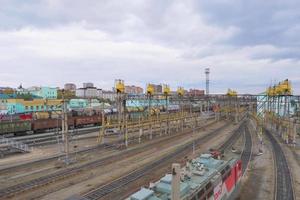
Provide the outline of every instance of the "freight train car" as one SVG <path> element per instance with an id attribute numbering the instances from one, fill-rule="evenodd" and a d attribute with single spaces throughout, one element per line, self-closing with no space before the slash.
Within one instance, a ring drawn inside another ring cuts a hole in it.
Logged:
<path id="1" fill-rule="evenodd" d="M 50 118 L 50 114 L 47 112 L 37 112 L 34 114 L 34 118 L 37 119 L 49 119 Z"/>
<path id="2" fill-rule="evenodd" d="M 92 116 L 80 116 L 74 117 L 75 128 L 76 127 L 82 127 L 88 125 L 100 125 L 100 124 L 102 120 L 102 119 L 101 115 L 96 115 Z"/>
<path id="3" fill-rule="evenodd" d="M 13 134 L 17 135 L 31 131 L 31 121 L 16 121 L 14 122 L 1 122 L 0 125 L 0 133 L 2 134 L 6 134 L 15 133 Z"/>
<path id="4" fill-rule="evenodd" d="M 242 165 L 241 160 L 233 158 L 229 160 L 222 160 L 214 159 L 211 154 L 202 154 L 201 156 L 188 162 L 185 167 L 181 169 L 181 173 L 168 174 L 155 183 L 151 184 L 149 188 L 143 188 L 125 200 L 162 200 L 171 199 L 171 194 L 174 193 L 173 189 L 179 189 L 175 191 L 180 199 L 189 200 L 223 200 L 232 199 L 234 191 L 236 191 L 239 187 L 240 181 L 242 174 Z M 178 182 L 173 184 L 172 181 L 177 181 L 177 178 L 173 177 L 177 175 L 180 176 Z M 178 185 L 178 188 L 172 188 L 172 185 Z"/>
<path id="5" fill-rule="evenodd" d="M 30 120 L 30 116 L 22 116 L 23 120 L 9 121 L 1 121 L 0 124 L 0 135 L 2 135 L 12 133 L 16 135 L 26 134 L 29 132 L 42 132 L 57 129 L 61 129 L 62 125 L 62 120 L 58 118 L 56 119 L 49 118 L 47 119 L 40 119 Z M 91 116 L 79 116 L 73 117 L 69 116 L 68 119 L 68 125 L 70 129 L 83 127 L 89 125 L 101 125 L 102 119 L 102 115 L 95 115 Z"/>
<path id="6" fill-rule="evenodd" d="M 29 114 L 19 114 L 19 119 L 22 120 L 32 120 L 33 118 L 33 117 L 32 113 L 27 113 Z"/>
<path id="7" fill-rule="evenodd" d="M 41 119 L 37 120 L 34 120 L 32 123 L 32 131 L 37 132 L 42 132 L 46 130 L 57 129 L 61 129 L 62 125 L 62 120 L 60 119 Z M 68 121 L 68 125 L 70 128 L 74 127 L 74 120 L 73 118 L 69 118 Z"/>
<path id="8" fill-rule="evenodd" d="M 32 120 L 32 113 L 25 113 L 23 114 L 6 115 L 0 115 L 0 122 L 7 121 L 12 121 L 27 120 Z"/>

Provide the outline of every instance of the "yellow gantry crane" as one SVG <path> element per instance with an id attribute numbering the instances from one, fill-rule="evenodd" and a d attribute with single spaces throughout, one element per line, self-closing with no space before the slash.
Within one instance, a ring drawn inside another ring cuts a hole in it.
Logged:
<path id="1" fill-rule="evenodd" d="M 116 80 L 115 81 L 115 88 L 117 93 L 125 93 L 125 87 L 124 80 L 118 79 Z"/>
<path id="2" fill-rule="evenodd" d="M 271 86 L 267 88 L 266 93 L 269 96 L 273 96 L 288 95 L 292 95 L 292 86 L 289 80 L 287 79 L 283 81 L 278 83 L 277 85 Z"/>
<path id="3" fill-rule="evenodd" d="M 237 96 L 237 92 L 236 91 L 229 88 L 226 94 L 228 96 L 232 97 L 236 97 Z"/>
<path id="4" fill-rule="evenodd" d="M 123 133 L 124 137 L 124 141 L 126 148 L 128 145 L 128 139 L 127 122 L 127 116 L 124 116 L 123 102 L 123 98 L 125 91 L 125 84 L 123 80 L 119 79 L 118 78 L 115 82 L 115 87 L 117 95 L 118 119 L 119 129 L 122 135 Z"/>
<path id="5" fill-rule="evenodd" d="M 146 92 L 148 96 L 153 96 L 154 92 L 154 88 L 153 84 L 147 84 L 147 87 Z"/>
<path id="6" fill-rule="evenodd" d="M 182 96 L 180 97 L 184 96 L 184 88 L 183 87 L 179 87 L 178 86 L 177 91 L 178 96 Z"/>
<path id="7" fill-rule="evenodd" d="M 154 94 L 155 90 L 153 84 L 149 84 L 151 83 L 147 84 L 146 91 L 147 96 L 148 100 L 148 116 L 149 118 L 152 114 L 152 110 L 151 105 L 152 98 Z"/>
<path id="8" fill-rule="evenodd" d="M 167 96 L 169 95 L 171 91 L 169 85 L 165 84 L 163 86 L 163 93 L 166 97 Z"/>
<path id="9" fill-rule="evenodd" d="M 171 91 L 169 85 L 165 84 L 163 86 L 163 93 L 165 97 L 166 105 L 166 109 L 165 107 L 167 113 L 168 111 L 168 96 L 170 95 Z"/>
<path id="10" fill-rule="evenodd" d="M 275 85 L 271 86 L 266 89 L 266 94 L 268 98 L 268 111 L 264 113 L 264 117 L 267 122 L 274 126 L 276 126 L 276 128 L 279 132 L 284 140 L 288 143 L 292 139 L 290 138 L 294 138 L 293 134 L 294 134 L 292 129 L 294 127 L 289 117 L 289 104 L 290 97 L 288 97 L 292 95 L 292 86 L 291 82 L 287 79 L 284 80 Z"/>
<path id="11" fill-rule="evenodd" d="M 121 126 L 121 122 L 122 108 L 122 96 L 125 92 L 125 87 L 124 80 L 118 79 L 116 79 L 115 82 L 115 90 L 117 94 L 118 108 L 118 116 L 119 126 Z M 97 138 L 98 143 L 102 143 L 103 141 L 104 136 L 106 127 L 109 123 L 107 122 L 106 124 L 105 119 L 105 114 L 103 109 L 102 111 L 102 123 L 101 121 L 102 128 L 100 128 L 98 139 Z"/>
<path id="12" fill-rule="evenodd" d="M 233 105 L 235 97 L 237 97 L 237 93 L 236 91 L 229 88 L 227 91 L 226 95 L 227 97 L 227 105 L 224 105 L 220 111 L 220 112 L 224 112 L 226 116 L 227 119 L 229 117 L 229 113 L 237 112 L 236 108 L 233 106 L 237 106 L 234 104 Z"/>

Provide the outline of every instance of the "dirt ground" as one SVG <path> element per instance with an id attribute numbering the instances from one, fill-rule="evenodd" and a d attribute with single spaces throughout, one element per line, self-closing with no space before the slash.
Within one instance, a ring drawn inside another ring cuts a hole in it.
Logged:
<path id="1" fill-rule="evenodd" d="M 46 145 L 34 147 L 32 151 L 30 153 L 18 154 L 4 158 L 0 159 L 0 170 L 3 169 L 13 166 L 31 162 L 55 156 L 62 155 L 64 150 L 63 144 L 59 143 L 56 144 Z M 78 137 L 73 139 L 70 143 L 70 153 L 86 149 L 98 145 L 97 138 L 97 134 L 98 136 L 99 132 L 93 132 L 88 134 L 79 136 Z M 120 139 L 120 137 L 116 136 L 107 136 L 103 139 L 106 143 L 115 141 Z M 202 117 L 198 118 L 200 124 L 209 123 L 211 123 L 215 120 L 209 119 L 211 120 L 207 120 Z M 129 137 L 133 136 L 138 135 L 138 131 L 134 133 L 129 133 Z M 148 134 L 149 130 L 145 130 L 143 134 Z"/>
<path id="2" fill-rule="evenodd" d="M 3 169 L 9 167 L 13 165 L 20 165 L 20 163 L 25 163 L 50 157 L 58 155 L 61 155 L 63 151 L 63 145 L 61 144 L 53 144 L 51 145 L 41 146 L 37 147 L 33 147 L 33 151 L 29 153 L 25 153 L 7 157 L 2 159 L 0 159 L 0 169 Z M 82 139 L 74 141 L 70 143 L 70 152 L 73 152 L 97 145 L 97 140 L 94 138 L 85 138 L 87 139 Z M 95 131 L 94 133 L 90 133 L 89 136 L 98 134 Z M 75 145 L 77 145 L 77 148 L 74 148 Z"/>
<path id="3" fill-rule="evenodd" d="M 171 151 L 175 150 L 177 146 L 187 143 L 193 139 L 190 135 L 189 138 L 178 139 L 173 142 L 168 143 L 166 147 L 160 146 L 159 148 L 144 152 L 145 155 L 131 158 L 114 164 L 94 171 L 92 176 L 94 177 L 82 182 L 77 183 L 72 186 L 55 192 L 47 195 L 42 198 L 44 199 L 64 199 L 71 196 L 75 194 L 79 195 L 82 194 L 114 179 L 130 172 L 131 171 L 140 167 L 144 164 L 157 159 L 161 156 L 165 155 Z M 220 134 L 215 138 L 213 139 L 215 142 L 220 141 L 229 134 L 228 128 L 225 134 Z M 203 131 L 198 133 L 197 137 L 204 135 L 213 130 L 217 127 L 212 127 Z M 208 150 L 214 142 L 211 142 L 201 146 L 202 151 Z"/>
<path id="4" fill-rule="evenodd" d="M 274 170 L 272 148 L 270 143 L 264 138 L 264 145 L 261 145 L 256 133 L 253 128 L 254 127 L 249 126 L 252 137 L 253 144 L 252 149 L 252 158 L 249 164 L 249 167 L 241 181 L 241 189 L 240 194 L 237 199 L 240 200 L 247 200 L 251 199 L 266 200 L 270 199 L 270 200 L 274 198 Z M 260 147 L 263 151 L 263 155 L 258 155 Z"/>
<path id="5" fill-rule="evenodd" d="M 5 173 L 1 173 L 0 178 L 0 187 L 3 188 L 12 185 L 37 178 L 46 174 L 55 172 L 61 170 L 56 166 L 61 162 L 56 159 L 50 160 L 52 161 L 34 163 L 34 164 L 26 166 L 22 165 L 18 168 L 13 170 L 6 170 Z M 107 156 L 112 155 L 119 152 L 119 150 L 113 149 L 109 149 L 99 148 L 94 150 L 87 153 L 80 153 L 76 154 L 71 158 L 76 160 L 75 165 L 79 165 L 88 162 Z M 44 151 L 50 154 L 53 150 L 53 147 L 46 146 L 48 147 L 43 147 Z M 17 165 L 24 164 L 23 160 L 18 160 L 18 156 L 12 159 L 16 163 L 18 161 Z M 80 146 L 83 148 L 87 147 L 86 144 L 90 145 L 89 141 L 80 141 L 82 145 Z M 116 136 L 114 137 L 109 137 L 110 140 L 115 140 L 120 139 Z M 129 145 L 132 147 L 139 145 L 135 143 Z M 214 122 L 209 120 L 208 124 L 212 124 Z M 161 137 L 167 137 L 169 136 L 163 135 Z M 143 141 L 141 142 L 147 142 L 147 140 Z M 9 166 L 14 166 L 12 165 L 6 164 Z M 224 122 L 220 122 L 221 125 Z M 158 141 L 157 139 L 153 141 Z M 213 126 L 215 125 L 210 125 Z"/>
<path id="6" fill-rule="evenodd" d="M 208 152 L 211 147 L 215 148 L 217 147 L 224 142 L 225 139 L 231 135 L 233 130 L 237 127 L 232 125 L 224 130 L 213 139 L 208 142 L 205 142 L 196 147 L 196 151 L 194 155 L 191 150 L 180 155 L 161 166 L 157 166 L 153 171 L 140 179 L 139 179 L 133 183 L 121 188 L 113 193 L 108 195 L 101 199 L 109 200 L 114 199 L 124 199 L 134 192 L 138 190 L 141 186 L 148 186 L 150 182 L 154 182 L 158 180 L 167 173 L 170 173 L 171 169 L 171 164 L 175 162 L 179 163 L 182 165 L 184 165 L 186 161 L 185 157 L 188 156 L 189 158 L 193 158 L 198 156 L 203 153 Z"/>
<path id="7" fill-rule="evenodd" d="M 47 173 L 49 173 L 54 172 L 45 166 L 42 168 L 39 167 L 35 170 L 34 170 L 24 173 L 17 172 L 14 176 L 11 174 L 6 175 L 6 180 L 2 182 L 5 182 L 6 186 L 10 184 L 6 183 L 9 182 L 9 179 L 14 179 L 12 180 L 11 181 L 12 186 L 13 185 L 17 183 L 19 181 L 21 182 L 25 180 L 30 180 L 34 178 L 36 178 Z M 98 159 L 104 154 L 107 156 L 112 155 L 116 153 L 118 153 L 118 151 L 107 152 L 103 152 L 100 154 L 98 150 L 98 152 L 96 151 L 97 152 L 92 152 L 91 155 L 88 155 L 86 160 L 90 161 L 94 159 Z M 68 185 L 72 185 L 78 182 L 79 181 L 75 178 L 73 181 L 68 182 Z M 220 122 L 214 125 L 211 125 L 212 128 L 216 126 L 217 127 L 224 124 L 224 122 Z M 47 189 L 43 187 L 42 189 L 43 191 L 42 193 L 47 192 L 45 193 L 50 193 L 50 191 L 48 191 L 48 186 Z M 150 151 L 148 154 L 158 155 Z M 141 156 L 143 157 L 150 157 L 146 154 L 144 155 Z M 100 173 L 103 174 L 103 170 L 101 168 Z M 90 178 L 94 177 L 92 172 L 92 177 L 89 177 L 89 174 L 88 177 L 89 178 Z M 57 184 L 51 184 L 51 188 L 52 186 Z M 32 198 L 28 196 L 26 199 Z M 176 147 L 176 144 L 173 144 L 174 147 Z M 154 143 L 157 140 L 153 140 Z M 130 145 L 133 147 L 136 145 Z M 127 164 L 128 163 L 123 164 L 126 166 Z M 23 174 L 19 176 L 18 174 Z M 119 168 L 123 168 L 121 167 L 119 166 Z M 23 197 L 25 197 L 23 193 Z M 186 140 L 181 141 L 182 142 Z M 5 180 L 3 179 L 2 179 L 0 180 Z M 66 186 L 66 185 L 67 184 L 63 185 Z M 18 199 L 18 197 L 15 198 Z M 179 142 L 178 140 L 177 143 Z"/>
<path id="8" fill-rule="evenodd" d="M 300 200 L 300 139 L 298 135 L 296 140 L 297 142 L 298 143 L 294 146 L 291 146 L 284 143 L 284 142 L 279 135 L 275 134 L 275 138 L 279 143 L 285 154 L 292 174 L 293 186 L 294 191 L 295 199 Z"/>
<path id="9" fill-rule="evenodd" d="M 294 193 L 297 200 L 300 200 L 300 147 L 298 146 L 295 147 L 286 145 L 287 144 L 283 144 L 283 141 L 278 137 L 276 137 L 277 141 L 279 141 L 282 148 L 287 158 L 288 163 L 292 174 L 293 183 Z"/>

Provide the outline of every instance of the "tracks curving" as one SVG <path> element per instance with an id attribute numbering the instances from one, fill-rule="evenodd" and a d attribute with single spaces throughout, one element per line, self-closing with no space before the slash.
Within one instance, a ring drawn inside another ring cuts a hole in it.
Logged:
<path id="1" fill-rule="evenodd" d="M 250 131 L 248 127 L 249 126 L 245 126 L 245 143 L 244 148 L 241 155 L 242 167 L 242 174 L 244 174 L 247 168 L 251 158 L 252 152 L 252 137 L 250 133 Z"/>
<path id="2" fill-rule="evenodd" d="M 153 144 L 148 144 L 145 146 L 136 148 L 120 152 L 119 154 L 112 156 L 105 157 L 101 159 L 91 162 L 78 166 L 61 170 L 51 174 L 43 176 L 42 177 L 25 182 L 6 188 L 0 189 L 0 196 L 3 197 L 8 197 L 26 191 L 39 187 L 46 185 L 70 176 L 75 175 L 86 169 L 90 169 L 112 163 L 120 159 L 125 156 L 126 157 L 130 156 L 143 151 L 145 147 L 149 147 L 149 148 L 153 147 Z M 229 125 L 230 124 L 225 124 L 214 131 L 219 131 L 223 129 Z M 208 134 L 203 137 L 208 139 L 211 138 L 213 134 Z M 167 138 L 163 138 L 160 142 L 164 142 L 170 139 L 170 137 L 165 137 Z M 178 151 L 182 151 L 185 149 L 180 149 L 182 150 L 178 150 Z M 199 129 L 203 128 L 204 127 L 199 127 Z M 161 161 L 159 162 L 163 162 L 165 161 Z M 176 135 L 172 136 L 175 137 Z"/>
<path id="3" fill-rule="evenodd" d="M 118 189 L 130 183 L 139 179 L 139 178 L 144 176 L 151 171 L 161 166 L 166 162 L 177 156 L 185 151 L 191 150 L 193 141 L 181 147 L 172 153 L 165 156 L 160 159 L 153 162 L 148 165 L 146 165 L 142 168 L 138 169 L 127 175 L 115 180 L 110 183 L 103 186 L 86 194 L 82 197 L 82 200 L 91 200 L 100 199 L 105 196 L 116 191 Z M 238 129 L 235 130 L 234 134 L 233 134 L 226 140 L 225 144 L 221 148 L 225 149 L 229 147 L 231 145 L 238 139 L 241 134 L 241 133 L 245 126 L 245 122 L 242 122 Z M 208 141 L 209 140 L 213 138 L 216 134 L 222 130 L 222 127 L 213 132 L 213 133 L 206 135 L 205 136 L 195 140 L 195 143 L 198 145 Z"/>
<path id="4" fill-rule="evenodd" d="M 238 139 L 241 135 L 243 131 L 243 130 L 245 127 L 246 122 L 242 122 L 242 123 L 235 132 L 235 134 L 232 134 L 219 148 L 218 147 L 219 151 L 223 152 L 234 144 Z"/>
<path id="5" fill-rule="evenodd" d="M 287 160 L 283 151 L 280 145 L 270 131 L 265 129 L 265 134 L 269 140 L 272 146 L 273 150 L 273 154 L 275 162 L 275 178 L 276 176 L 275 191 L 276 189 L 275 198 L 277 200 L 293 200 L 295 199 L 294 195 L 293 186 L 291 175 L 291 172 L 289 168 Z"/>

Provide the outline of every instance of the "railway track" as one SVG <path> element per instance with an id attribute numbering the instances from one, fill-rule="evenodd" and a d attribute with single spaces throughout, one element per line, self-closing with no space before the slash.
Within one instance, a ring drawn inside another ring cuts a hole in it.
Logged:
<path id="1" fill-rule="evenodd" d="M 33 164 L 38 164 L 49 162 L 62 157 L 64 156 L 63 154 L 59 154 L 57 155 L 51 156 L 46 158 L 40 159 L 37 160 L 11 166 L 4 168 L 0 169 L 0 173 L 4 173 L 8 171 L 15 170 L 17 170 L 19 168 L 29 166 Z M 99 144 L 99 145 L 86 148 L 79 150 L 75 152 L 70 153 L 71 156 L 77 154 L 87 153 L 98 149 L 112 148 L 116 148 L 121 145 L 123 144 L 124 140 L 122 139 L 118 139 L 118 140 L 110 142 L 103 144 Z M 131 143 L 135 143 L 139 142 L 139 136 L 135 135 L 128 138 L 129 145 Z M 203 126 L 200 126 L 196 129 L 198 130 L 208 127 L 216 122 L 211 122 Z M 159 133 L 155 132 L 155 130 L 153 130 L 153 135 L 152 133 L 153 139 L 162 135 Z M 144 142 L 144 140 L 150 140 L 149 135 L 150 134 L 144 134 L 142 138 Z"/>
<path id="2" fill-rule="evenodd" d="M 115 180 L 110 183 L 90 192 L 86 194 L 82 197 L 82 200 L 91 200 L 100 199 L 122 187 L 134 181 L 135 181 L 149 173 L 155 168 L 159 167 L 163 164 L 187 150 L 191 150 L 192 148 L 193 141 L 179 148 L 175 151 L 145 166 L 134 171 L 127 175 Z M 238 135 L 229 137 L 225 143 L 228 145 L 232 145 L 233 143 L 238 137 L 246 124 L 243 121 L 237 130 L 236 129 L 233 135 Z M 212 139 L 218 132 L 222 130 L 223 129 L 218 129 L 213 132 L 213 133 L 206 135 L 203 137 L 195 140 L 196 145 L 199 145 Z M 229 143 L 228 140 L 232 140 Z M 228 148 L 228 146 L 225 147 Z"/>
<path id="3" fill-rule="evenodd" d="M 291 176 L 291 172 L 289 168 L 287 160 L 283 151 L 280 145 L 272 134 L 269 130 L 265 129 L 265 134 L 269 140 L 272 146 L 273 150 L 273 154 L 275 162 L 275 191 L 276 191 L 275 195 L 275 199 L 278 200 L 294 200 L 295 198 L 293 189 L 293 185 Z"/>
<path id="4" fill-rule="evenodd" d="M 16 137 L 12 137 L 12 139 L 16 141 L 21 142 L 28 145 L 32 147 L 36 146 L 40 146 L 45 145 L 55 144 L 62 141 L 62 134 L 59 132 L 53 132 L 49 133 L 39 134 L 34 135 L 22 136 Z M 81 137 L 85 135 L 99 131 L 100 127 L 99 126 L 97 127 L 93 127 L 78 129 L 71 130 L 70 133 L 71 139 L 74 138 Z M 91 137 L 98 137 L 96 136 L 88 136 Z M 86 138 L 88 137 L 83 137 Z"/>
<path id="5" fill-rule="evenodd" d="M 241 135 L 245 126 L 245 122 L 244 122 L 240 125 L 242 126 L 239 126 L 236 132 L 236 134 L 232 134 L 218 149 L 220 152 L 223 152 L 234 144 Z"/>
<path id="6" fill-rule="evenodd" d="M 4 136 L 8 138 L 10 138 L 16 141 L 21 142 L 28 145 L 32 147 L 37 146 L 49 145 L 54 144 L 61 143 L 62 141 L 62 135 L 60 131 L 57 131 L 53 132 L 49 132 L 34 134 L 32 134 L 24 136 L 16 136 L 16 137 L 8 135 Z M 90 133 L 97 132 L 100 130 L 101 126 L 93 126 L 89 127 L 75 129 L 69 130 L 69 131 L 71 138 L 80 139 L 93 138 L 97 137 L 97 135 L 85 137 L 80 137 Z M 214 119 L 214 117 L 207 117 L 206 120 Z"/>
<path id="7" fill-rule="evenodd" d="M 245 127 L 245 141 L 244 148 L 241 154 L 242 168 L 242 174 L 244 175 L 250 161 L 252 154 L 252 137 L 249 129 L 247 125 Z"/>
<path id="8" fill-rule="evenodd" d="M 107 157 L 91 162 L 75 167 L 62 170 L 59 171 L 30 181 L 25 182 L 6 188 L 0 189 L 0 197 L 7 197 L 12 196 L 19 193 L 33 189 L 44 185 L 49 184 L 62 179 L 78 173 L 85 170 L 86 169 L 90 169 L 108 164 L 109 164 L 120 159 L 125 156 L 133 155 L 139 152 L 144 150 L 145 146 L 142 147 L 128 150 L 127 150 L 120 153 L 114 156 L 111 156 Z M 219 131 L 228 126 L 230 124 L 225 124 L 219 128 L 214 131 Z M 211 138 L 211 134 L 207 134 L 203 138 L 207 137 Z M 169 140 L 171 138 L 167 137 L 163 139 L 165 140 Z M 150 147 L 154 144 L 148 144 L 149 148 Z M 198 129 L 204 128 L 206 126 L 197 128 Z M 186 133 L 190 132 L 192 131 L 186 131 Z M 176 136 L 175 134 L 174 137 Z"/>

